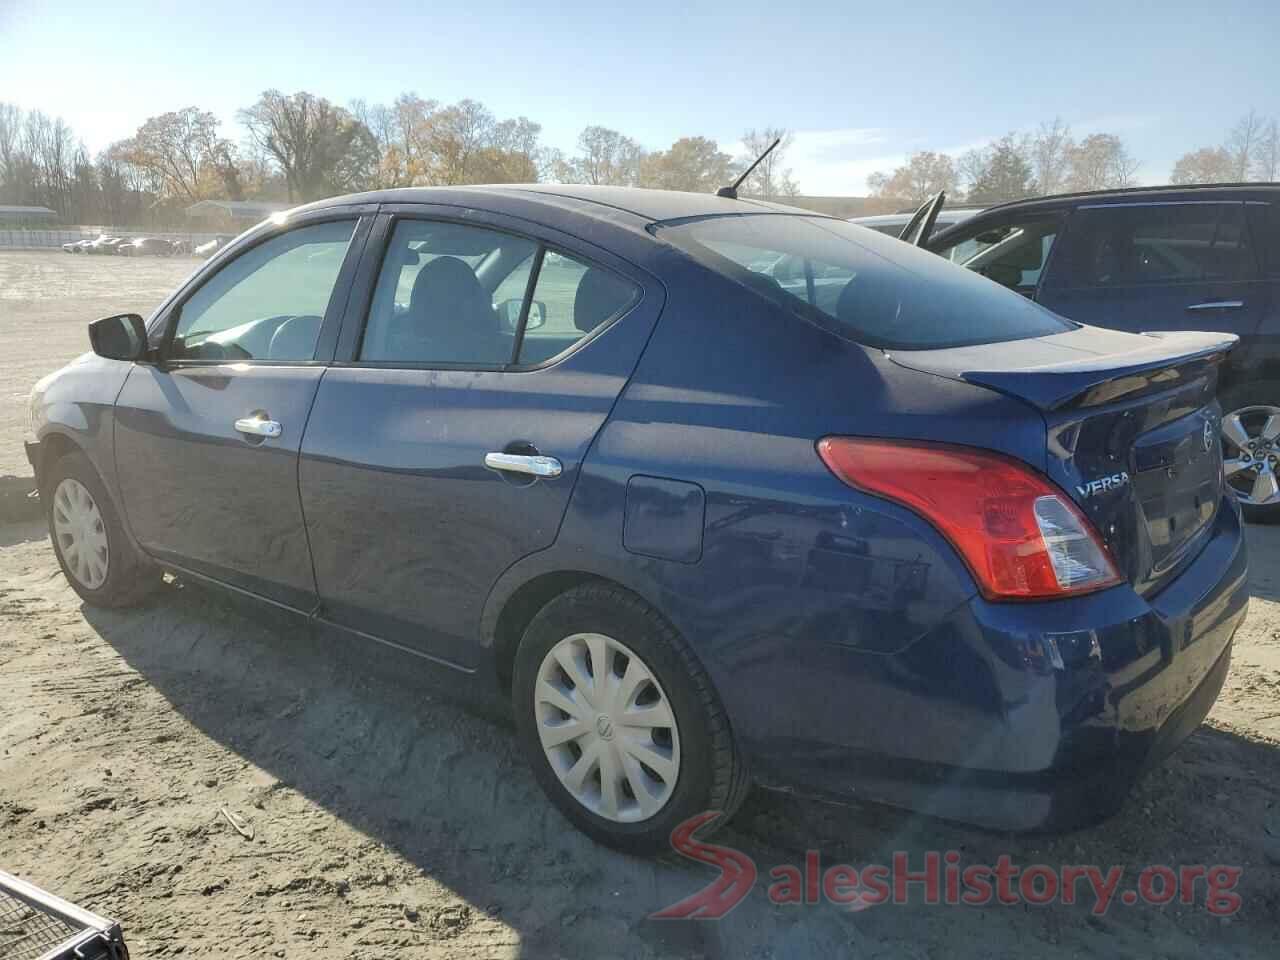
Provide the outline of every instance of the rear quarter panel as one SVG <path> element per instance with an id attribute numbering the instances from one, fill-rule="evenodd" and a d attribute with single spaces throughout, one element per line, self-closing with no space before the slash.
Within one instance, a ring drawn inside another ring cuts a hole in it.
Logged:
<path id="1" fill-rule="evenodd" d="M 875 723 L 884 687 L 925 684 L 971 697 L 982 685 L 954 685 L 955 674 L 987 675 L 991 668 L 959 644 L 942 664 L 933 655 L 905 670 L 900 655 L 975 594 L 974 584 L 957 555 L 929 524 L 898 506 L 851 490 L 830 474 L 815 452 L 816 440 L 830 434 L 925 438 L 985 446 L 1044 462 L 1043 422 L 1031 408 L 983 389 L 897 368 L 884 357 L 775 309 L 752 293 L 672 253 L 662 275 L 669 291 L 667 305 L 635 374 L 590 450 L 555 545 L 509 569 L 490 598 L 485 617 L 488 635 L 505 598 L 535 575 L 575 569 L 607 577 L 635 591 L 664 614 L 690 643 L 710 673 L 744 742 L 760 744 L 776 738 L 826 736 L 834 743 L 858 742 L 871 749 L 890 732 Z M 638 476 L 664 478 L 704 490 L 701 554 L 681 542 L 668 559 L 631 552 L 623 541 L 629 482 Z"/>

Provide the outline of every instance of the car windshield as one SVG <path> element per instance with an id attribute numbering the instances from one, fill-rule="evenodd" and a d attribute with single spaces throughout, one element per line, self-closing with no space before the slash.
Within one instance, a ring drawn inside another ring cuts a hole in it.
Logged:
<path id="1" fill-rule="evenodd" d="M 762 214 L 707 218 L 658 225 L 654 232 L 714 269 L 746 285 L 772 301 L 861 344 L 886 349 L 928 349 L 1007 341 L 1060 333 L 1074 325 L 1030 301 L 924 251 L 844 221 L 818 217 Z"/>

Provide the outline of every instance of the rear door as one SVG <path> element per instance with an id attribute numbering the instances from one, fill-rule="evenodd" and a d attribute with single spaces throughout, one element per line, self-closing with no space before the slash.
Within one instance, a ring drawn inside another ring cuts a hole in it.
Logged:
<path id="1" fill-rule="evenodd" d="M 414 205 L 390 210 L 371 240 L 343 332 L 337 360 L 320 385 L 302 447 L 300 486 L 324 619 L 465 669 L 477 663 L 476 637 L 483 601 L 499 575 L 516 560 L 553 543 L 585 454 L 638 359 L 664 300 L 657 280 L 606 252 L 551 230 L 471 209 L 460 223 L 458 210 Z"/>
<path id="2" fill-rule="evenodd" d="M 1251 338 L 1266 310 L 1267 288 L 1258 278 L 1256 259 L 1242 202 L 1205 201 L 1114 203 L 1081 206 L 1072 212 L 1068 229 L 1039 294 L 1039 301 L 1054 311 L 1080 322 L 1134 332 L 1165 330 L 1212 330 Z"/>
<path id="3" fill-rule="evenodd" d="M 184 291 L 162 318 L 159 363 L 135 365 L 117 400 L 114 432 L 117 473 L 130 527 L 143 548 L 160 559 L 298 609 L 311 610 L 316 595 L 297 489 L 298 450 L 315 393 L 335 344 L 350 282 L 368 224 L 352 212 L 329 212 L 265 232 Z"/>

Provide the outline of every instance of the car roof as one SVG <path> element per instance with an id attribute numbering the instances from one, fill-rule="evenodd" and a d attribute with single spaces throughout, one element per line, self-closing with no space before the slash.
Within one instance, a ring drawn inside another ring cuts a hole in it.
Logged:
<path id="1" fill-rule="evenodd" d="M 1097 191 L 1081 191 L 1008 201 L 990 206 L 981 212 L 985 214 L 1011 209 L 1032 209 L 1038 207 L 1054 207 L 1086 201 L 1104 202 L 1113 199 L 1120 199 L 1132 202 L 1147 199 L 1177 199 L 1184 196 L 1193 196 L 1200 199 L 1217 194 L 1232 196 L 1271 191 L 1280 189 L 1280 182 L 1224 183 L 1146 186 Z"/>
<path id="2" fill-rule="evenodd" d="M 479 200 L 524 200 L 541 204 L 549 209 L 570 207 L 585 215 L 611 219 L 616 210 L 648 223 L 661 222 L 695 217 L 770 212 L 822 217 L 821 213 L 756 199 L 729 199 L 712 194 L 630 187 L 569 184 L 511 184 L 450 187 L 422 187 L 396 188 L 331 198 L 314 203 L 299 209 L 312 210 L 355 203 L 464 203 Z"/>

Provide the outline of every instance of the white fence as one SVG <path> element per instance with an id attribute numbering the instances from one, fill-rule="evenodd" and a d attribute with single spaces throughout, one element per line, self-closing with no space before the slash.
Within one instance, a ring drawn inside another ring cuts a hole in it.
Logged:
<path id="1" fill-rule="evenodd" d="M 219 234 L 207 232 L 184 232 L 128 228 L 77 226 L 62 228 L 40 229 L 0 229 L 0 248 L 21 249 L 60 248 L 63 244 L 88 239 L 92 240 L 102 235 L 117 237 L 155 237 L 171 240 L 180 240 L 189 244 L 188 250 L 213 239 Z"/>

